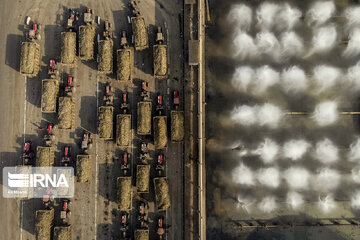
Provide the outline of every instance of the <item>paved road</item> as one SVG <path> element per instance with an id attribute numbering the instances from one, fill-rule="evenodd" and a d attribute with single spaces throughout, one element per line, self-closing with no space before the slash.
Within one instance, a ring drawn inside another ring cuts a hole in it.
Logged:
<path id="1" fill-rule="evenodd" d="M 60 59 L 60 32 L 64 31 L 62 14 L 66 7 L 79 8 L 90 7 L 103 19 L 108 19 L 113 25 L 117 35 L 124 29 L 130 31 L 130 26 L 127 22 L 127 16 L 130 12 L 124 1 L 90 1 L 82 1 L 81 6 L 74 0 L 46 2 L 39 0 L 29 2 L 1 0 L 0 21 L 2 32 L 0 36 L 0 97 L 3 103 L 0 107 L 0 131 L 3 135 L 0 139 L 0 157 L 2 166 L 9 166 L 21 164 L 20 155 L 24 139 L 33 141 L 35 146 L 45 144 L 40 140 L 44 133 L 38 130 L 39 126 L 45 127 L 46 121 L 56 121 L 56 114 L 44 114 L 40 113 L 41 80 L 47 78 L 46 66 L 50 58 Z M 163 94 L 167 102 L 167 111 L 171 106 L 169 93 L 175 89 L 182 90 L 182 41 L 180 37 L 179 15 L 182 11 L 182 0 L 169 2 L 165 1 L 140 1 L 139 6 L 148 26 L 150 46 L 155 42 L 155 26 L 162 25 L 171 53 L 169 60 L 169 80 L 155 80 L 152 76 L 152 48 L 143 52 L 135 54 L 134 84 L 119 84 L 111 77 L 98 75 L 95 62 L 78 63 L 75 69 L 62 68 L 62 80 L 69 74 L 76 78 L 76 115 L 74 131 L 66 130 L 57 130 L 56 135 L 58 141 L 56 145 L 56 164 L 59 160 L 64 145 L 73 145 L 74 155 L 79 153 L 77 146 L 83 128 L 95 132 L 97 123 L 97 106 L 102 104 L 102 93 L 105 82 L 110 81 L 116 89 L 117 98 L 125 90 L 131 94 L 131 112 L 136 113 L 135 104 L 139 99 L 140 79 L 148 81 L 155 102 L 155 91 Z M 121 149 L 117 149 L 114 144 L 95 138 L 95 146 L 90 153 L 93 158 L 93 182 L 76 185 L 70 221 L 73 227 L 73 239 L 109 239 L 110 235 L 117 237 L 119 233 L 119 214 L 115 200 L 114 182 L 118 174 L 118 162 L 112 160 L 114 156 L 121 153 Z M 22 201 L 0 198 L 2 213 L 0 225 L 0 239 L 34 239 L 34 215 L 36 210 L 42 208 L 40 199 Z M 170 144 L 165 154 L 168 160 L 167 173 L 169 178 L 172 206 L 167 213 L 167 224 L 172 226 L 168 232 L 168 239 L 182 239 L 182 220 L 183 207 L 181 195 L 182 191 L 182 144 Z M 24 39 L 23 24 L 26 15 L 43 25 L 41 48 L 41 73 L 36 78 L 26 79 L 18 73 L 20 42 Z M 134 143 L 133 161 L 135 166 L 138 147 Z M 155 222 L 150 224 L 151 234 L 154 234 Z M 119 45 L 119 37 L 113 42 L 116 50 Z M 115 99 L 115 109 L 120 105 L 119 99 Z M 153 221 L 160 214 L 150 214 Z M 148 199 L 153 202 L 153 197 L 150 192 Z M 54 224 L 59 224 L 58 216 Z M 133 115 L 133 123 L 137 117 Z M 137 136 L 135 143 L 139 143 Z"/>

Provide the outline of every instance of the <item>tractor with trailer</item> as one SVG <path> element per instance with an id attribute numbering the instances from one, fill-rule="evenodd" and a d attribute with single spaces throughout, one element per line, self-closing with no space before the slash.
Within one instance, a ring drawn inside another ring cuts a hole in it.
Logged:
<path id="1" fill-rule="evenodd" d="M 71 147 L 69 146 L 65 146 L 64 148 L 64 152 L 62 158 L 61 157 L 61 162 L 63 166 L 68 166 L 72 164 L 71 159 Z"/>
<path id="2" fill-rule="evenodd" d="M 121 163 L 121 169 L 123 173 L 124 176 L 128 175 L 127 174 L 130 170 L 130 153 L 125 152 L 122 154 Z"/>
<path id="3" fill-rule="evenodd" d="M 63 199 L 62 202 L 61 210 L 60 215 L 60 217 L 63 222 L 63 224 L 67 224 L 66 223 L 71 213 L 71 212 L 69 208 L 70 203 L 71 203 L 69 199 Z"/>
<path id="4" fill-rule="evenodd" d="M 67 22 L 67 26 L 70 31 L 72 31 L 74 27 L 74 23 L 75 25 L 76 23 L 79 19 L 79 13 L 72 9 L 69 9 L 69 16 Z"/>
<path id="5" fill-rule="evenodd" d="M 56 64 L 55 60 L 51 59 L 49 62 L 49 64 L 48 75 L 52 78 L 56 78 L 58 73 L 57 69 L 56 68 Z"/>
<path id="6" fill-rule="evenodd" d="M 154 58 L 153 61 L 154 77 L 159 79 L 163 79 L 167 77 L 167 45 L 164 44 L 164 38 L 163 36 L 161 27 L 158 27 L 158 30 L 156 34 L 156 43 L 153 47 L 153 54 Z"/>
<path id="7" fill-rule="evenodd" d="M 140 224 L 140 228 L 147 228 L 148 224 L 148 206 L 144 203 L 146 202 L 140 201 L 138 207 L 138 220 Z"/>
<path id="8" fill-rule="evenodd" d="M 150 158 L 148 147 L 147 143 L 143 142 L 142 141 L 141 146 L 140 159 L 142 163 L 146 164 L 148 159 Z"/>
<path id="9" fill-rule="evenodd" d="M 129 231 L 129 224 L 128 220 L 129 214 L 127 212 L 123 212 L 121 216 L 121 223 L 120 230 L 122 239 L 130 239 L 130 235 L 128 231 Z"/>
<path id="10" fill-rule="evenodd" d="M 75 91 L 74 82 L 74 77 L 72 76 L 68 76 L 66 82 L 65 81 L 64 91 L 66 96 L 71 97 Z"/>
<path id="11" fill-rule="evenodd" d="M 111 83 L 107 83 L 105 87 L 105 91 L 104 100 L 106 106 L 112 106 L 113 104 L 113 100 L 114 98 L 113 93 L 113 89 L 110 84 Z"/>
<path id="12" fill-rule="evenodd" d="M 158 218 L 157 223 L 156 232 L 159 237 L 160 240 L 163 239 L 163 235 L 165 234 L 165 230 L 164 217 L 163 218 L 162 216 Z"/>
<path id="13" fill-rule="evenodd" d="M 164 154 L 160 153 L 162 154 L 158 154 L 157 159 L 156 166 L 155 168 L 159 177 L 160 177 L 164 176 L 165 164 L 165 159 Z"/>
<path id="14" fill-rule="evenodd" d="M 55 136 L 53 132 L 54 131 L 54 127 L 55 127 L 53 123 L 48 123 L 46 129 L 46 134 L 45 134 L 43 139 L 44 139 L 46 145 L 48 146 L 52 146 L 54 144 L 55 140 Z"/>
<path id="15" fill-rule="evenodd" d="M 94 16 L 93 18 L 94 12 L 92 9 L 88 8 L 87 8 L 85 13 L 84 14 L 84 22 L 87 24 L 92 24 L 94 21 Z"/>
<path id="16" fill-rule="evenodd" d="M 82 140 L 81 143 L 81 148 L 84 153 L 86 153 L 90 150 L 92 146 L 92 142 L 91 133 L 87 131 L 86 130 L 83 134 Z"/>
<path id="17" fill-rule="evenodd" d="M 163 103 L 163 99 L 161 95 L 158 95 L 157 98 L 156 113 L 157 111 L 158 116 L 161 116 L 163 112 L 164 108 Z"/>
<path id="18" fill-rule="evenodd" d="M 128 95 L 127 93 L 123 93 L 122 96 L 122 101 L 120 109 L 121 109 L 122 114 L 126 114 L 127 113 L 129 109 L 128 108 Z"/>
<path id="19" fill-rule="evenodd" d="M 50 209 L 50 204 L 51 206 L 53 199 L 54 201 L 54 197 L 51 194 L 51 192 L 50 187 L 48 187 L 46 189 L 46 193 L 43 195 L 42 200 L 43 204 L 45 209 Z"/>
<path id="20" fill-rule="evenodd" d="M 22 156 L 23 161 L 24 165 L 32 165 L 33 157 L 34 159 L 34 154 L 32 150 L 31 143 L 30 141 L 26 141 L 24 144 L 24 146 Z"/>
<path id="21" fill-rule="evenodd" d="M 148 101 L 150 97 L 150 94 L 147 90 L 148 86 L 148 82 L 143 81 L 141 85 L 141 96 L 143 101 Z"/>

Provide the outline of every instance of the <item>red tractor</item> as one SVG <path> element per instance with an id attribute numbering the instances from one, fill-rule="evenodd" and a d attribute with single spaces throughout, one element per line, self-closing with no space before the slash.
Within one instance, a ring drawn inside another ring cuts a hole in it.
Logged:
<path id="1" fill-rule="evenodd" d="M 164 175 L 164 170 L 165 166 L 164 161 L 165 163 L 165 158 L 163 154 L 159 154 L 157 158 L 156 166 L 156 170 L 158 174 L 159 177 Z"/>
<path id="2" fill-rule="evenodd" d="M 49 209 L 52 202 L 53 201 L 53 197 L 50 192 L 50 187 L 47 187 L 46 192 L 45 196 L 44 194 L 42 200 L 43 202 L 43 206 L 44 204 L 45 209 Z"/>
<path id="3" fill-rule="evenodd" d="M 143 143 L 145 142 L 141 143 L 141 147 L 140 160 L 143 162 L 141 163 L 147 164 L 147 159 L 151 158 L 150 157 L 148 150 L 147 143 Z"/>
<path id="4" fill-rule="evenodd" d="M 178 110 L 178 108 L 180 104 L 179 92 L 176 90 L 173 92 L 173 104 L 176 110 L 177 108 Z"/>
<path id="5" fill-rule="evenodd" d="M 50 60 L 49 65 L 48 74 L 49 74 L 51 78 L 55 78 L 57 74 L 56 65 L 56 64 L 55 60 Z"/>
<path id="6" fill-rule="evenodd" d="M 69 9 L 69 15 L 68 19 L 67 26 L 71 31 L 72 29 L 74 24 L 78 21 L 79 17 L 79 13 L 71 9 Z"/>
<path id="7" fill-rule="evenodd" d="M 61 159 L 62 164 L 63 166 L 67 166 L 71 164 L 71 153 L 70 155 L 71 147 L 69 146 L 65 146 L 64 149 L 64 154 L 62 158 Z"/>
<path id="8" fill-rule="evenodd" d="M 123 93 L 122 96 L 122 100 L 121 109 L 123 114 L 126 114 L 128 111 L 128 95 L 127 93 Z"/>
<path id="9" fill-rule="evenodd" d="M 92 146 L 92 142 L 91 133 L 87 131 L 85 132 L 84 132 L 81 144 L 81 148 L 85 153 L 89 150 L 90 150 Z"/>
<path id="10" fill-rule="evenodd" d="M 31 143 L 32 142 L 28 141 L 24 143 L 24 146 L 22 156 L 23 161 L 24 165 L 30 165 L 32 164 L 32 160 L 34 156 L 34 154 L 31 148 Z"/>
<path id="11" fill-rule="evenodd" d="M 162 115 L 162 111 L 164 110 L 163 103 L 163 99 L 161 95 L 158 95 L 157 98 L 156 112 L 157 112 L 159 116 Z"/>
<path id="12" fill-rule="evenodd" d="M 51 146 L 54 143 L 55 139 L 55 135 L 53 134 L 54 124 L 52 123 L 48 123 L 47 125 L 46 134 L 44 136 L 44 140 L 47 146 Z"/>
<path id="13" fill-rule="evenodd" d="M 27 38 L 30 40 L 35 40 L 33 39 L 40 40 L 41 40 L 41 36 L 39 32 L 41 28 L 41 25 L 39 24 L 33 23 L 32 26 L 27 35 Z"/>
<path id="14" fill-rule="evenodd" d="M 148 213 L 148 208 L 144 202 L 140 201 L 139 203 L 138 214 L 138 220 L 140 223 L 140 228 L 146 228 L 148 224 L 148 216 L 147 211 Z"/>
<path id="15" fill-rule="evenodd" d="M 129 239 L 129 235 L 128 233 L 129 227 L 128 218 L 128 214 L 129 213 L 125 212 L 121 215 L 121 225 L 120 230 L 122 238 L 123 239 Z"/>
<path id="16" fill-rule="evenodd" d="M 60 214 L 60 217 L 65 225 L 66 221 L 70 215 L 71 213 L 70 208 L 69 210 L 70 200 L 68 199 L 64 199 L 62 202 L 62 206 Z"/>
<path id="17" fill-rule="evenodd" d="M 65 84 L 64 90 L 67 96 L 72 96 L 73 93 L 75 89 L 74 88 L 73 81 L 74 83 L 74 78 L 72 76 L 68 76 L 67 80 Z"/>
<path id="18" fill-rule="evenodd" d="M 144 81 L 143 81 L 141 85 L 142 93 L 141 91 L 141 96 L 143 100 L 143 101 L 147 101 L 150 97 L 150 95 L 148 91 L 147 92 L 148 84 L 148 83 Z"/>
<path id="19" fill-rule="evenodd" d="M 106 105 L 108 106 L 113 105 L 113 89 L 110 84 L 111 83 L 107 83 L 105 87 L 105 93 L 104 100 Z"/>
<path id="20" fill-rule="evenodd" d="M 159 237 L 159 239 L 162 239 L 165 232 L 164 221 L 164 217 L 159 217 L 157 223 L 157 230 L 156 232 Z"/>
<path id="21" fill-rule="evenodd" d="M 130 154 L 126 152 L 125 151 L 122 155 L 121 164 L 121 170 L 123 171 L 123 175 L 126 176 L 128 172 L 129 169 L 130 171 Z"/>

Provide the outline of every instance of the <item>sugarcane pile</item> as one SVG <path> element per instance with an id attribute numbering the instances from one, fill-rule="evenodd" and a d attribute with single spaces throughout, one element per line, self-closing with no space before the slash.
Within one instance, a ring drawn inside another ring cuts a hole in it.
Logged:
<path id="1" fill-rule="evenodd" d="M 35 227 L 36 237 L 37 240 L 47 240 L 51 239 L 51 233 L 53 225 L 54 219 L 54 209 L 49 209 L 51 210 L 40 210 L 36 211 Z"/>
<path id="2" fill-rule="evenodd" d="M 110 73 L 112 72 L 113 64 L 113 41 L 110 39 L 106 39 L 108 40 L 103 40 L 99 41 L 98 46 L 99 60 L 98 67 L 98 71 L 106 73 Z"/>
<path id="3" fill-rule="evenodd" d="M 155 77 L 160 78 L 165 78 L 167 75 L 167 49 L 166 45 L 155 45 L 153 46 L 154 56 L 154 73 Z"/>
<path id="4" fill-rule="evenodd" d="M 59 83 L 57 80 L 47 79 L 42 81 L 42 90 L 41 107 L 41 111 L 47 113 L 57 112 L 56 111 L 57 96 L 59 89 Z"/>
<path id="5" fill-rule="evenodd" d="M 132 81 L 132 53 L 131 49 L 120 49 L 118 50 L 117 51 L 117 80 L 122 81 Z"/>
<path id="6" fill-rule="evenodd" d="M 100 138 L 108 139 L 112 139 L 113 135 L 113 116 L 114 108 L 111 106 L 101 106 L 103 107 L 99 107 L 99 111 L 98 130 L 98 134 Z"/>
<path id="7" fill-rule="evenodd" d="M 167 145 L 167 117 L 165 116 L 155 116 L 153 122 L 154 120 L 154 144 L 156 149 L 162 149 L 166 147 Z"/>
<path id="8" fill-rule="evenodd" d="M 137 165 L 136 182 L 137 191 L 140 193 L 148 193 L 149 191 L 149 185 L 150 169 L 150 165 Z"/>
<path id="9" fill-rule="evenodd" d="M 49 167 L 54 165 L 54 148 L 52 147 L 37 146 L 36 159 L 36 166 L 39 167 Z"/>
<path id="10" fill-rule="evenodd" d="M 116 129 L 116 144 L 119 146 L 130 146 L 131 142 L 131 115 L 129 114 L 118 114 L 116 124 L 117 124 Z"/>
<path id="11" fill-rule="evenodd" d="M 131 177 L 121 177 L 117 178 L 117 194 L 119 206 L 119 210 L 124 211 L 130 210 L 132 205 L 132 183 L 131 185 L 132 180 Z"/>
<path id="12" fill-rule="evenodd" d="M 77 155 L 76 169 L 76 173 L 77 181 L 80 182 L 89 182 L 92 176 L 92 168 L 91 155 Z"/>
<path id="13" fill-rule="evenodd" d="M 94 44 L 95 32 L 95 28 L 91 25 L 83 25 L 79 27 L 79 56 L 81 60 L 90 60 L 94 58 Z"/>
<path id="14" fill-rule="evenodd" d="M 66 64 L 74 64 L 76 60 L 76 33 L 74 32 L 62 32 L 61 35 L 61 63 Z"/>
<path id="15" fill-rule="evenodd" d="M 167 179 L 166 177 L 160 177 L 158 178 L 154 178 L 155 198 L 158 211 L 159 210 L 165 210 L 169 208 L 171 203 L 170 202 L 169 188 L 168 184 Z"/>

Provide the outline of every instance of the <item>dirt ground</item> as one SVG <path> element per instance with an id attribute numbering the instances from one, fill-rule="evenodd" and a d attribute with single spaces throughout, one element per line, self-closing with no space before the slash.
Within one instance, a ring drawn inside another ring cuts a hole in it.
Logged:
<path id="1" fill-rule="evenodd" d="M 31 140 L 34 148 L 45 143 L 41 140 L 46 130 L 38 130 L 39 126 L 45 129 L 47 122 L 56 122 L 57 114 L 42 114 L 40 110 L 41 90 L 41 80 L 47 78 L 47 66 L 50 59 L 60 60 L 60 33 L 65 30 L 64 24 L 67 8 L 74 8 L 82 12 L 88 7 L 94 9 L 96 16 L 100 16 L 102 20 L 109 20 L 115 32 L 114 51 L 119 48 L 120 32 L 125 29 L 131 42 L 131 26 L 126 18 L 131 14 L 126 1 L 104 0 L 97 1 L 89 0 L 82 1 L 81 4 L 74 0 L 56 1 L 46 1 L 0 0 L 0 21 L 2 28 L 0 39 L 0 99 L 2 103 L 0 107 L 0 131 L 3 135 L 0 139 L 0 154 L 1 166 L 12 166 L 21 164 L 20 154 L 25 140 Z M 131 154 L 133 185 L 135 185 L 135 174 L 136 164 L 139 164 L 139 143 L 144 140 L 152 142 L 152 137 L 140 137 L 135 134 L 136 124 L 136 104 L 140 99 L 140 86 L 142 79 L 148 82 L 154 107 L 157 93 L 163 94 L 165 111 L 169 118 L 172 107 L 172 90 L 179 90 L 182 98 L 183 80 L 183 47 L 181 23 L 183 0 L 169 1 L 158 0 L 154 1 L 143 1 L 138 1 L 138 7 L 145 19 L 149 36 L 150 49 L 135 53 L 135 64 L 133 78 L 133 83 L 117 83 L 115 74 L 102 75 L 97 72 L 96 61 L 78 62 L 74 68 L 66 67 L 61 68 L 61 82 L 70 75 L 75 77 L 75 130 L 56 130 L 56 143 L 55 162 L 58 166 L 64 146 L 69 145 L 73 147 L 72 156 L 80 153 L 79 146 L 84 129 L 95 133 L 97 126 L 97 107 L 103 105 L 103 94 L 106 82 L 110 82 L 115 89 L 115 114 L 120 113 L 120 96 L 125 91 L 129 92 L 130 110 L 132 114 L 133 144 L 128 150 Z M 117 207 L 115 186 L 116 178 L 121 175 L 119 158 L 124 149 L 118 148 L 113 141 L 105 141 L 94 137 L 95 144 L 90 152 L 93 160 L 92 179 L 90 183 L 75 183 L 75 195 L 70 208 L 72 212 L 69 221 L 73 229 L 73 239 L 119 239 L 120 213 Z M 166 175 L 169 179 L 172 206 L 166 213 L 154 211 L 154 197 L 152 179 L 155 175 L 154 165 L 157 152 L 150 143 L 151 182 L 149 194 L 143 194 L 143 198 L 149 201 L 150 239 L 156 239 L 155 222 L 158 216 L 165 216 L 167 229 L 166 239 L 183 239 L 183 153 L 183 143 L 170 143 L 164 152 L 166 161 Z M 43 208 L 41 199 L 24 200 L 6 199 L 0 197 L 1 214 L 0 227 L 0 239 L 34 239 L 34 223 L 35 211 Z M 42 24 L 41 35 L 41 69 L 39 75 L 33 78 L 26 78 L 19 74 L 20 43 L 24 40 L 24 21 L 26 16 L 31 16 L 34 21 Z M 168 47 L 168 79 L 155 80 L 152 75 L 152 46 L 155 42 L 155 29 L 159 24 L 162 28 Z M 137 201 L 134 199 L 131 220 L 131 233 L 137 228 Z M 59 201 L 55 201 L 55 225 L 60 225 Z M 103 30 L 103 24 L 97 27 L 96 34 Z"/>

